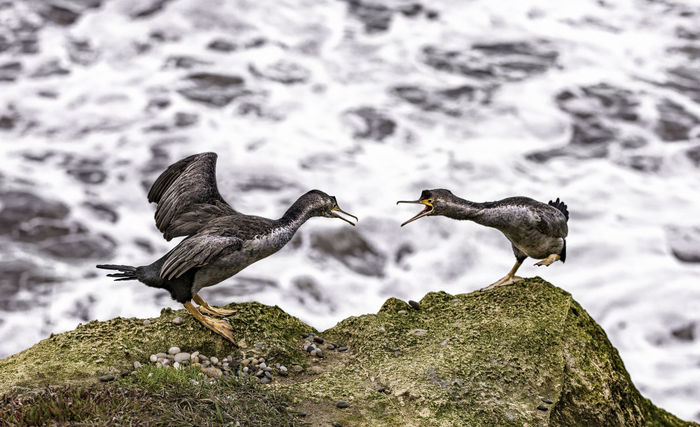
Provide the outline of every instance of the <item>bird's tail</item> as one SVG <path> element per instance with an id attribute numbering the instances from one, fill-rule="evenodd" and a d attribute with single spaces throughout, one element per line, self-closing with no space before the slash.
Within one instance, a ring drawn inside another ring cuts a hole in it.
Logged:
<path id="1" fill-rule="evenodd" d="M 121 273 L 117 273 L 107 274 L 108 277 L 114 277 L 115 281 L 138 280 L 136 273 L 136 267 L 124 265 L 118 265 L 106 264 L 104 265 L 96 265 L 97 268 L 109 270 L 116 270 Z"/>
<path id="2" fill-rule="evenodd" d="M 564 214 L 564 215 L 568 222 L 569 216 L 569 214 L 567 205 L 562 201 L 558 198 L 557 197 L 556 201 L 551 201 L 551 199 L 548 203 L 549 205 L 554 207 Z"/>

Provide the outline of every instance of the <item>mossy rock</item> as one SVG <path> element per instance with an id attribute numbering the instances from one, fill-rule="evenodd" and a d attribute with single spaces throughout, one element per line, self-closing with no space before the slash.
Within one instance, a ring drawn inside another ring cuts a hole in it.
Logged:
<path id="1" fill-rule="evenodd" d="M 654 406 L 636 390 L 617 352 L 598 325 L 569 294 L 537 277 L 493 290 L 453 296 L 442 292 L 426 294 L 417 310 L 399 299 L 389 299 L 378 313 L 348 318 L 320 335 L 328 342 L 337 341 L 349 347 L 347 353 L 324 349 L 325 357 L 315 362 L 302 348 L 301 335 L 313 329 L 276 308 L 253 303 L 229 305 L 239 311 L 230 318 L 248 350 L 271 356 L 281 363 L 320 367 L 286 378 L 278 378 L 268 387 L 288 397 L 293 409 L 307 413 L 301 422 L 325 426 L 337 421 L 343 425 L 631 425 L 691 425 Z M 48 339 L 23 352 L 0 361 L 0 391 L 46 383 L 64 384 L 68 381 L 94 381 L 99 374 L 125 369 L 135 360 L 145 361 L 149 355 L 175 343 L 185 350 L 200 350 L 214 354 L 228 354 L 234 349 L 190 319 L 184 312 L 164 312 L 147 327 L 138 319 L 116 319 L 106 322 L 94 322 Z M 170 321 L 178 314 L 187 321 L 178 327 Z M 336 401 L 348 401 L 348 408 L 337 408 Z M 95 357 L 103 357 L 102 363 L 95 363 Z"/>

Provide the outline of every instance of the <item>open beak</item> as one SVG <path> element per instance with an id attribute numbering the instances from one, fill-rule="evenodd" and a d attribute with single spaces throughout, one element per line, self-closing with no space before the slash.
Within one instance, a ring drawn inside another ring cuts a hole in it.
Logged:
<path id="1" fill-rule="evenodd" d="M 348 223 L 353 226 L 356 224 L 347 219 L 337 214 L 336 211 L 346 215 L 353 218 L 357 221 L 359 221 L 359 219 L 355 216 L 340 209 L 338 205 L 336 204 L 331 210 L 331 217 L 338 218 Z"/>
<path id="2" fill-rule="evenodd" d="M 412 204 L 424 204 L 425 206 L 424 210 L 419 213 L 415 216 L 401 224 L 401 227 L 420 218 L 430 214 L 433 210 L 433 206 L 426 200 L 417 200 L 415 201 L 398 201 L 397 204 L 403 203 Z"/>

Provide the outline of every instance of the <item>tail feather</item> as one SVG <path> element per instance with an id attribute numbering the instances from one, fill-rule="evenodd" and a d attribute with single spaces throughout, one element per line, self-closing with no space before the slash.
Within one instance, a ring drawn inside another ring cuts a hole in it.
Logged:
<path id="1" fill-rule="evenodd" d="M 107 274 L 108 277 L 112 277 L 116 278 L 115 281 L 138 280 L 136 273 L 136 267 L 124 265 L 116 265 L 107 264 L 103 265 L 96 265 L 97 268 L 109 270 L 116 270 L 121 272 L 119 273 L 115 273 Z"/>
<path id="2" fill-rule="evenodd" d="M 562 201 L 558 198 L 557 197 L 556 201 L 551 201 L 551 199 L 548 203 L 549 205 L 554 207 L 564 214 L 564 215 L 568 222 L 569 216 L 569 214 L 567 205 Z"/>

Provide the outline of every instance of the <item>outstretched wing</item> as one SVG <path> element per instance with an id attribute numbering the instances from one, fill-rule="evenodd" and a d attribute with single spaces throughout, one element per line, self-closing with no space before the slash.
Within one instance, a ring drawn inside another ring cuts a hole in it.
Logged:
<path id="1" fill-rule="evenodd" d="M 216 163 L 217 155 L 211 152 L 193 155 L 183 159 L 169 166 L 157 179 L 152 186 L 148 194 L 148 201 L 157 203 L 155 218 L 157 228 L 163 233 L 166 241 L 178 236 L 189 236 L 196 233 L 213 218 L 237 213 L 232 207 L 225 202 L 218 191 L 216 181 Z"/>
<path id="2" fill-rule="evenodd" d="M 204 266 L 208 264 L 217 257 L 241 249 L 242 245 L 242 240 L 236 237 L 231 237 L 205 234 L 190 237 L 184 240 L 168 253 L 160 271 L 160 277 L 168 280 L 179 277 L 190 269 Z"/>

